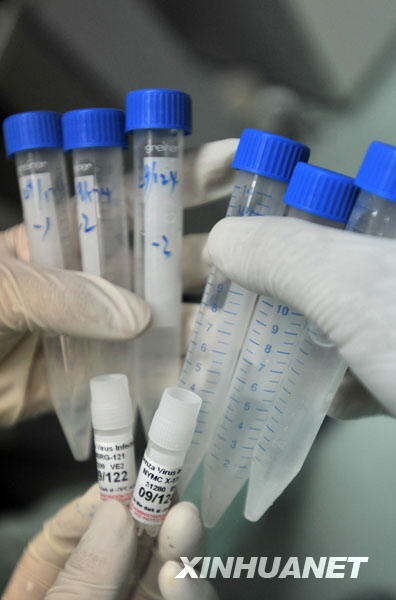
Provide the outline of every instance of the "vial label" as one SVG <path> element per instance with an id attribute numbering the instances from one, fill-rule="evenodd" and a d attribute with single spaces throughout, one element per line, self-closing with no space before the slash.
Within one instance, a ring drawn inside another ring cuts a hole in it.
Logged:
<path id="1" fill-rule="evenodd" d="M 26 225 L 32 257 L 34 261 L 45 265 L 63 268 L 64 264 L 60 232 L 55 199 L 54 188 L 50 173 L 33 174 L 21 176 L 19 180 L 20 192 L 23 203 L 24 220 Z"/>
<path id="2" fill-rule="evenodd" d="M 93 175 L 75 176 L 75 185 L 77 197 L 77 201 L 79 225 L 79 230 L 82 264 L 83 269 L 85 272 L 100 276 L 102 275 L 101 262 L 100 235 L 99 227 L 100 215 L 100 206 L 99 201 L 100 195 L 100 191 L 97 186 Z"/>
<path id="3" fill-rule="evenodd" d="M 105 441 L 95 435 L 95 449 L 98 480 L 101 500 L 115 499 L 125 504 L 129 505 L 132 495 L 133 488 L 135 480 L 135 469 L 133 447 L 134 443 L 131 435 L 126 435 L 124 441 Z"/>
<path id="4" fill-rule="evenodd" d="M 180 267 L 182 224 L 181 166 L 181 158 L 161 157 L 144 157 L 144 173 L 143 180 L 138 183 L 144 190 L 144 224 L 145 238 L 144 293 L 145 299 L 151 306 L 153 318 L 153 325 L 159 327 L 168 327 L 177 326 L 179 317 L 177 309 L 181 300 L 181 282 Z"/>
<path id="5" fill-rule="evenodd" d="M 181 472 L 182 466 L 178 467 L 166 467 L 148 458 L 146 453 L 143 458 L 141 466 L 136 483 L 130 508 L 130 512 L 135 519 L 143 524 L 158 524 L 163 521 L 169 509 Z"/>

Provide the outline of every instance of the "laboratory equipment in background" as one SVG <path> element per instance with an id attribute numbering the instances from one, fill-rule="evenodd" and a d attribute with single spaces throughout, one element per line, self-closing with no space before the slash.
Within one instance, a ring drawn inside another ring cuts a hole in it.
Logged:
<path id="1" fill-rule="evenodd" d="M 198 393 L 203 401 L 192 443 L 185 462 L 179 486 L 180 495 L 184 492 L 205 455 L 224 405 L 224 401 L 244 338 L 257 295 L 230 281 L 217 268 L 212 267 L 207 282 L 179 382 L 180 386 Z M 236 172 L 235 182 L 226 216 L 251 216 L 282 215 L 285 209 L 282 199 L 297 161 L 308 161 L 309 149 L 302 144 L 277 135 L 248 128 L 243 133 L 232 165 Z"/>
<path id="2" fill-rule="evenodd" d="M 70 111 L 64 114 L 62 120 L 64 151 L 72 151 L 75 192 L 82 265 L 84 271 L 104 278 L 114 284 L 130 289 L 132 285 L 131 264 L 131 256 L 129 250 L 127 212 L 124 183 L 123 152 L 127 144 L 125 132 L 125 119 L 123 111 L 109 108 L 92 108 Z M 91 376 L 115 372 L 122 372 L 131 378 L 132 370 L 133 341 L 92 341 L 89 346 Z M 132 379 L 129 386 L 133 389 Z"/>
<path id="3" fill-rule="evenodd" d="M 99 487 L 101 500 L 115 499 L 129 507 L 136 478 L 133 430 L 133 413 L 127 378 L 124 374 L 106 374 L 90 379 L 92 424 L 94 432 L 94 443 Z"/>
<path id="4" fill-rule="evenodd" d="M 191 441 L 201 403 L 199 396 L 193 392 L 176 387 L 169 387 L 164 390 L 161 400 L 152 420 L 148 435 L 148 442 L 135 485 L 130 511 L 138 525 L 138 532 L 146 531 L 150 536 L 156 536 L 163 521 L 170 507 L 181 471 L 186 453 Z"/>
<path id="5" fill-rule="evenodd" d="M 253 455 L 254 457 L 250 485 L 260 489 L 260 493 L 274 500 L 299 470 L 324 417 L 323 407 L 333 395 L 347 367 L 333 345 L 322 337 L 314 325 L 306 321 L 303 314 L 280 300 L 267 296 L 259 296 L 235 372 L 228 391 L 225 410 L 220 420 L 205 462 L 202 509 L 206 526 L 214 526 L 248 478 Z M 288 216 L 344 228 L 358 191 L 350 177 L 301 163 L 296 166 L 284 199 Z M 263 463 L 271 465 L 266 471 Z"/>
<path id="6" fill-rule="evenodd" d="M 48 111 L 36 111 L 13 115 L 4 120 L 3 126 L 7 155 L 15 158 L 19 186 L 32 261 L 40 265 L 68 269 L 80 269 L 79 248 L 75 208 L 69 193 L 62 143 L 61 115 Z M 87 362 L 80 358 L 86 355 L 87 341 L 66 336 L 53 336 L 45 335 L 43 341 L 50 392 L 53 405 L 75 460 L 86 460 L 90 453 L 91 429 L 90 421 Z"/>
<path id="7" fill-rule="evenodd" d="M 184 135 L 191 133 L 191 101 L 188 95 L 180 91 L 163 89 L 147 89 L 130 92 L 127 97 L 126 132 L 133 133 L 134 191 L 134 291 L 150 304 L 152 315 L 151 327 L 135 344 L 134 360 L 135 364 L 134 387 L 146 434 L 163 389 L 167 386 L 176 384 L 179 372 L 182 285 L 181 276 L 181 254 L 183 210 L 182 179 Z"/>
<path id="8" fill-rule="evenodd" d="M 312 324 L 306 323 L 307 341 L 311 343 L 311 347 L 305 346 L 309 354 L 302 358 L 305 364 L 297 364 L 297 356 L 294 357 L 294 364 L 290 362 L 291 378 L 297 380 L 292 388 L 285 384 L 291 393 L 289 399 L 285 393 L 278 396 L 279 402 L 287 399 L 289 406 L 295 401 L 304 402 L 307 419 L 295 418 L 292 426 L 288 432 L 284 429 L 289 425 L 282 417 L 279 419 L 282 432 L 276 426 L 274 433 L 267 431 L 270 442 L 263 438 L 256 448 L 252 463 L 245 514 L 248 519 L 253 521 L 258 520 L 300 469 L 332 400 L 334 394 L 341 380 L 344 368 L 340 358 L 338 366 L 335 357 L 335 351 L 329 347 L 329 341 L 320 334 Z M 346 226 L 347 230 L 361 233 L 392 238 L 396 238 L 396 147 L 376 141 L 370 145 L 355 180 L 355 185 L 361 188 Z M 297 194 L 293 194 L 288 200 L 296 206 Z M 316 382 L 317 390 L 313 389 Z"/>

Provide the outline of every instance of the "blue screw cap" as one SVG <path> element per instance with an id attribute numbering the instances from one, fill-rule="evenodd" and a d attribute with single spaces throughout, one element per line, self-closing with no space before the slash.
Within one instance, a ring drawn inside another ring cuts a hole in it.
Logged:
<path id="1" fill-rule="evenodd" d="M 306 212 L 334 221 L 346 223 L 348 219 L 356 199 L 359 189 L 354 183 L 353 179 L 345 175 L 305 163 L 298 163 L 295 169 L 283 200 L 287 204 Z"/>
<path id="2" fill-rule="evenodd" d="M 15 152 L 45 148 L 55 148 L 62 147 L 61 115 L 55 112 L 49 111 L 34 111 L 30 112 L 18 113 L 6 118 L 3 123 L 3 131 L 7 156 L 11 157 Z"/>
<path id="3" fill-rule="evenodd" d="M 191 133 L 192 127 L 192 122 L 191 99 L 189 95 L 181 91 L 166 89 L 143 89 L 129 92 L 126 101 L 126 131 L 129 132 L 136 130 L 147 129 L 172 129 L 183 130 L 186 135 Z"/>
<path id="4" fill-rule="evenodd" d="M 107 108 L 89 108 L 70 111 L 65 113 L 62 118 L 63 138 L 63 143 L 65 151 L 69 151 L 73 149 L 92 147 L 127 147 L 127 139 L 125 133 L 125 116 L 122 110 Z"/>
<path id="5" fill-rule="evenodd" d="M 355 179 L 355 184 L 361 188 L 374 194 L 385 198 L 396 203 L 396 147 L 377 141 L 373 141 L 369 147 L 357 175 Z"/>
<path id="6" fill-rule="evenodd" d="M 234 169 L 242 170 L 258 174 L 273 179 L 285 182 L 289 182 L 295 166 L 299 161 L 306 162 L 310 154 L 310 149 L 306 146 L 300 143 L 278 135 L 254 129 L 245 129 L 242 134 L 240 140 L 232 165 Z"/>

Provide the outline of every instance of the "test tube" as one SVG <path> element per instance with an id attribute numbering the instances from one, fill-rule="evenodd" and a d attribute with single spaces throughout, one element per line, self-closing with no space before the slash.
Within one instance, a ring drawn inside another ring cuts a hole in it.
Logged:
<path id="1" fill-rule="evenodd" d="M 70 269 L 80 269 L 79 248 L 74 204 L 69 194 L 66 170 L 62 146 L 61 118 L 59 114 L 47 110 L 16 114 L 5 119 L 3 126 L 7 155 L 15 158 L 24 218 L 32 261 L 40 265 Z M 43 336 L 43 342 L 51 399 L 70 448 L 76 460 L 84 460 L 89 457 L 91 435 L 87 364 L 82 358 L 86 355 L 86 344 L 85 340 L 64 336 Z"/>
<path id="2" fill-rule="evenodd" d="M 355 184 L 361 189 L 347 225 L 346 229 L 360 233 L 387 238 L 396 238 L 396 147 L 375 140 L 369 147 L 355 180 Z"/>
<path id="3" fill-rule="evenodd" d="M 148 443 L 137 478 L 130 507 L 130 511 L 138 526 L 138 532 L 146 531 L 152 537 L 156 536 L 163 521 L 170 507 L 176 488 L 186 453 L 191 441 L 201 403 L 201 399 L 193 392 L 176 387 L 171 387 L 164 390 L 160 403 L 152 420 L 148 435 Z"/>
<path id="4" fill-rule="evenodd" d="M 179 486 L 179 494 L 184 492 L 204 457 L 223 407 L 224 401 L 257 296 L 226 278 L 217 268 L 212 267 L 207 282 L 179 382 L 180 386 L 198 393 L 202 399 L 202 405 L 192 443 L 185 462 Z M 308 161 L 309 149 L 304 145 L 289 139 L 263 131 L 247 129 L 243 132 L 232 166 L 236 171 L 235 182 L 226 216 L 251 216 L 282 215 L 285 208 L 282 199 L 294 168 L 298 161 Z"/>
<path id="5" fill-rule="evenodd" d="M 131 501 L 133 489 L 136 477 L 133 431 L 133 416 L 131 399 L 129 395 L 128 380 L 124 374 L 107 374 L 95 377 L 90 380 L 91 398 L 91 409 L 98 480 L 101 500 L 115 499 L 128 506 Z"/>
<path id="6" fill-rule="evenodd" d="M 214 526 L 248 478 L 252 457 L 258 454 L 257 449 L 269 456 L 272 449 L 287 446 L 291 449 L 280 456 L 272 477 L 278 482 L 283 471 L 292 471 L 298 460 L 298 444 L 312 443 L 311 431 L 317 432 L 316 422 L 323 419 L 323 406 L 333 394 L 346 369 L 346 365 L 332 344 L 322 336 L 314 325 L 306 321 L 302 313 L 276 299 L 266 296 L 259 296 L 227 397 L 226 407 L 218 426 L 205 462 L 203 493 L 203 515 L 206 526 Z M 296 167 L 284 199 L 288 207 L 286 215 L 344 229 L 358 191 L 351 178 L 300 162 Z M 260 478 L 260 489 L 270 496 L 272 492 L 270 474 Z M 307 371 L 310 356 L 315 356 L 315 364 Z M 299 428 L 300 437 L 296 443 L 289 443 L 296 438 L 294 431 Z M 252 475 L 251 486 L 259 487 Z"/>
<path id="7" fill-rule="evenodd" d="M 18 180 L 31 257 L 34 262 L 42 265 L 62 268 L 79 269 L 80 265 L 74 207 L 69 194 L 67 177 L 62 147 L 61 115 L 50 111 L 35 111 L 12 115 L 4 120 L 3 127 L 7 156 L 15 159 Z"/>
<path id="8" fill-rule="evenodd" d="M 133 132 L 134 182 L 134 290 L 150 304 L 152 315 L 152 326 L 135 344 L 135 370 L 134 385 L 145 431 L 147 432 L 163 389 L 177 382 L 180 356 L 181 298 L 182 293 L 181 268 L 182 221 L 183 215 L 182 178 L 184 135 L 191 133 L 191 101 L 187 94 L 176 90 L 149 89 L 130 92 L 127 98 L 126 131 Z"/>
<path id="9" fill-rule="evenodd" d="M 261 516 L 299 471 L 313 442 L 317 432 L 329 408 L 346 366 L 342 358 L 337 363 L 335 350 L 331 349 L 327 339 L 320 335 L 316 328 L 316 339 L 320 342 L 313 346 L 313 350 L 305 359 L 305 363 L 299 371 L 293 396 L 300 397 L 305 401 L 307 420 L 296 419 L 287 435 L 278 436 L 273 448 L 267 448 L 266 441 L 256 447 L 252 465 L 245 514 L 249 520 L 257 520 Z M 368 149 L 354 183 L 361 188 L 346 227 L 347 230 L 384 237 L 396 238 L 396 148 L 381 142 L 373 142 Z M 303 379 L 307 382 L 312 380 L 312 384 L 307 386 Z M 314 334 L 310 342 L 316 342 Z M 307 324 L 307 328 L 312 329 L 312 325 Z M 291 464 L 287 469 L 289 459 Z"/>
<path id="10" fill-rule="evenodd" d="M 113 283 L 129 289 L 131 285 L 131 277 L 128 244 L 127 214 L 124 189 L 123 152 L 126 145 L 124 114 L 121 110 L 105 108 L 93 108 L 70 111 L 64 114 L 62 121 L 64 145 L 65 151 L 72 151 L 75 192 L 77 197 L 77 207 L 82 266 L 84 271 L 100 276 Z"/>
<path id="11" fill-rule="evenodd" d="M 125 120 L 123 111 L 109 108 L 90 108 L 70 111 L 64 114 L 62 120 L 64 151 L 72 151 L 74 183 L 77 205 L 78 227 L 83 271 L 100 276 L 117 285 L 130 289 L 132 285 L 131 264 L 128 242 L 128 229 L 124 182 L 123 151 L 126 147 Z M 128 341 L 111 342 L 107 341 L 95 341 L 90 344 L 91 375 L 120 371 L 130 376 L 132 368 L 132 343 Z"/>

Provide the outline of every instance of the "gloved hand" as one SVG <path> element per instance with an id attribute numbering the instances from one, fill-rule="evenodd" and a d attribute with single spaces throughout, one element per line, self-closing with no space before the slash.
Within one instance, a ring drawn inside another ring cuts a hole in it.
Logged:
<path id="1" fill-rule="evenodd" d="M 26 233 L 23 226 L 18 226 L 0 234 L 0 284 L 2 291 L 0 306 L 0 425 L 11 425 L 19 419 L 50 410 L 49 394 L 42 349 L 40 342 L 40 333 L 47 332 L 108 340 L 131 339 L 142 333 L 149 324 L 150 316 L 149 307 L 135 295 L 98 277 L 78 272 L 30 265 Z M 224 140 L 205 145 L 198 149 L 187 152 L 186 160 L 184 197 L 186 208 L 225 196 L 230 191 L 233 177 L 230 165 L 238 140 Z M 207 273 L 207 266 L 201 256 L 207 235 L 186 236 L 183 252 L 183 277 L 186 290 L 203 284 Z M 195 305 L 190 305 L 183 308 L 183 321 L 186 327 L 191 323 Z"/>
<path id="2" fill-rule="evenodd" d="M 153 540 L 137 538 L 134 522 L 125 507 L 115 501 L 100 502 L 97 484 L 83 495 L 62 508 L 51 520 L 44 524 L 43 529 L 30 543 L 16 567 L 4 594 L 4 600 L 40 600 L 44 598 L 55 600 L 72 597 L 89 600 L 112 600 L 116 598 L 125 598 L 136 600 L 178 600 L 182 598 L 192 600 L 216 600 L 217 596 L 207 581 L 198 579 L 174 579 L 175 563 L 181 556 L 198 556 L 204 543 L 204 531 L 197 508 L 188 502 L 176 504 L 169 512 L 162 526 L 156 547 Z M 140 572 L 148 563 L 142 577 Z M 178 565 L 179 572 L 183 565 Z"/>
<path id="3" fill-rule="evenodd" d="M 209 254 L 218 268 L 234 281 L 251 290 L 273 296 L 293 306 L 318 325 L 336 345 L 353 372 L 366 389 L 356 387 L 350 378 L 344 382 L 333 404 L 332 413 L 336 416 L 359 416 L 380 411 L 396 415 L 396 399 L 394 381 L 396 358 L 396 240 L 375 237 L 329 228 L 290 218 L 270 217 L 246 217 L 221 220 L 213 229 L 208 240 Z"/>
<path id="4" fill-rule="evenodd" d="M 40 332 L 105 339 L 126 339 L 136 337 L 148 326 L 150 318 L 149 307 L 137 296 L 98 277 L 78 272 L 46 267 L 37 267 L 26 262 L 29 255 L 24 226 L 18 226 L 0 234 L 0 286 L 2 290 L 0 308 L 0 424 L 11 425 L 21 418 L 41 412 L 49 407 L 49 396 L 40 339 Z"/>

